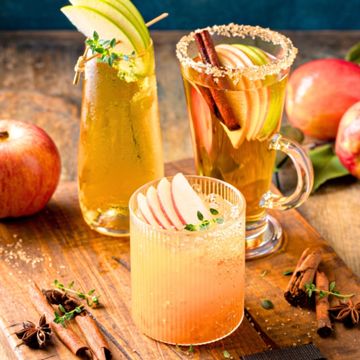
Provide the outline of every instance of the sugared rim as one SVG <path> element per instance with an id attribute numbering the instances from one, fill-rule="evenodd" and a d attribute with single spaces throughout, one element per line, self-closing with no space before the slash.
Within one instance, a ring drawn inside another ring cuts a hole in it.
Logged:
<path id="1" fill-rule="evenodd" d="M 176 46 L 176 54 L 182 66 L 186 67 L 190 67 L 199 72 L 202 72 L 215 77 L 222 77 L 227 76 L 231 78 L 240 76 L 244 76 L 251 80 L 255 80 L 262 79 L 269 75 L 279 74 L 281 70 L 286 70 L 292 65 L 297 53 L 297 48 L 293 46 L 291 40 L 285 36 L 275 31 L 257 26 L 230 24 L 226 25 L 214 25 L 214 26 L 196 30 L 182 37 Z M 226 66 L 218 67 L 200 62 L 197 62 L 188 56 L 188 47 L 194 40 L 194 35 L 206 29 L 211 35 L 215 34 L 227 37 L 242 37 L 249 36 L 253 38 L 258 37 L 265 41 L 281 46 L 284 52 L 283 58 L 279 59 L 276 58 L 272 61 L 263 65 L 256 65 L 239 68 L 234 68 Z"/>

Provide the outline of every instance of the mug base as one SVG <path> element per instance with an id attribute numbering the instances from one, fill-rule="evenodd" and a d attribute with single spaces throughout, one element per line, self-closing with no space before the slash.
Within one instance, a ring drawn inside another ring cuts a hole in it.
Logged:
<path id="1" fill-rule="evenodd" d="M 273 217 L 267 214 L 262 221 L 254 223 L 246 224 L 246 260 L 254 259 L 266 256 L 275 252 L 281 247 L 283 238 L 282 229 L 280 223 Z"/>

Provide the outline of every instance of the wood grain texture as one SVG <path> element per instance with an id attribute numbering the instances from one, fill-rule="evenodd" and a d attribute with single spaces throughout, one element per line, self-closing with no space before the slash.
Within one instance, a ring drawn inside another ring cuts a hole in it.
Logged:
<path id="1" fill-rule="evenodd" d="M 62 156 L 62 180 L 72 180 L 76 179 L 76 159 L 81 97 L 81 86 L 72 86 L 73 67 L 83 47 L 83 37 L 75 32 L 65 31 L 53 32 L 0 32 L 0 118 L 14 118 L 39 124 L 52 136 L 59 148 Z M 360 250 L 358 243 L 360 236 L 360 219 L 355 215 L 359 212 L 360 182 L 349 182 L 342 179 L 324 186 L 301 207 L 300 211 L 305 217 L 329 242 L 337 252 L 356 273 L 360 275 Z M 175 56 L 175 44 L 185 32 L 181 31 L 152 32 L 155 45 L 160 112 L 161 116 L 165 161 L 171 161 L 192 156 L 192 149 L 182 83 L 178 62 Z M 343 57 L 350 46 L 359 41 L 360 31 L 284 31 L 300 50 L 294 66 L 316 58 L 329 57 Z M 283 182 L 285 189 L 291 182 L 287 174 Z"/>
<path id="2" fill-rule="evenodd" d="M 29 218 L 0 222 L 0 271 L 2 282 L 0 289 L 0 327 L 1 331 L 0 346 L 8 355 L 18 342 L 9 334 L 14 331 L 8 325 L 27 319 L 36 320 L 39 316 L 29 301 L 26 289 L 31 280 L 35 280 L 41 287 L 49 287 L 55 277 L 65 283 L 73 280 L 84 289 L 96 288 L 104 307 L 91 311 L 103 327 L 115 359 L 221 359 L 225 348 L 235 359 L 242 355 L 266 349 L 269 337 L 280 348 L 313 341 L 329 359 L 347 360 L 360 357 L 358 329 L 348 330 L 336 323 L 336 334 L 332 339 L 322 340 L 316 335 L 315 313 L 290 307 L 282 297 L 289 278 L 282 275 L 283 270 L 292 269 L 304 248 L 308 246 L 321 246 L 325 254 L 324 270 L 335 269 L 331 273 L 331 279 L 335 279 L 340 290 L 360 293 L 360 282 L 315 230 L 294 210 L 275 215 L 282 224 L 285 232 L 286 244 L 283 250 L 272 256 L 246 263 L 246 308 L 259 328 L 254 328 L 246 318 L 240 328 L 231 336 L 212 345 L 195 347 L 195 354 L 188 354 L 185 350 L 155 342 L 140 333 L 131 320 L 130 304 L 129 239 L 104 237 L 89 229 L 83 220 L 79 209 L 75 183 L 63 181 L 45 210 Z M 48 350 L 32 351 L 23 346 L 13 351 L 16 359 L 37 360 L 50 356 L 54 359 L 74 359 L 73 355 L 55 338 L 54 345 Z M 179 171 L 193 173 L 193 160 L 185 160 L 167 165 L 167 174 L 173 174 Z M 275 306 L 273 310 L 264 310 L 260 304 L 263 298 L 271 299 Z M 261 328 L 263 338 L 256 333 Z M 113 259 L 115 255 L 122 263 Z M 262 276 L 265 269 L 267 274 Z"/>

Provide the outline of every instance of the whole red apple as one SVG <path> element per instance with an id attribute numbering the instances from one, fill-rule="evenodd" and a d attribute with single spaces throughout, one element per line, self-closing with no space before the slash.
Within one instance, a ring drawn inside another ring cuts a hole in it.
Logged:
<path id="1" fill-rule="evenodd" d="M 320 139 L 335 139 L 337 130 L 341 117 L 350 106 L 360 100 L 360 66 L 351 62 L 339 59 L 321 59 L 309 62 L 297 68 L 290 77 L 287 90 L 286 105 L 286 110 L 288 118 L 292 125 L 300 129 L 307 135 Z"/>
<path id="2" fill-rule="evenodd" d="M 55 144 L 45 131 L 35 125 L 13 120 L 0 120 L 0 218 L 15 217 L 30 215 L 35 213 L 44 208 L 54 192 L 57 186 L 61 170 L 61 165 L 60 156 Z"/>
<path id="3" fill-rule="evenodd" d="M 360 101 L 359 101 L 348 109 L 341 119 L 336 139 L 336 143 L 335 150 L 337 155 L 344 166 L 348 169 L 351 174 L 360 179 Z"/>

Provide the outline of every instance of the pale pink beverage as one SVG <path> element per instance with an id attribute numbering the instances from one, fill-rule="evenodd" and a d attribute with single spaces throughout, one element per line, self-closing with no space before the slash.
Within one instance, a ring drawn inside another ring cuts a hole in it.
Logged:
<path id="1" fill-rule="evenodd" d="M 139 193 L 146 195 L 149 186 L 157 187 L 157 182 L 149 183 L 138 190 L 130 200 L 131 265 L 132 313 L 135 322 L 142 332 L 154 339 L 171 344 L 202 344 L 221 339 L 236 329 L 242 321 L 244 305 L 245 235 L 245 201 L 240 192 L 230 185 L 219 180 L 204 177 L 187 176 L 189 183 L 199 192 L 206 203 L 216 207 L 218 214 L 210 219 L 211 224 L 207 229 L 194 231 L 171 229 L 165 229 L 147 224 L 141 216 L 136 199 Z M 216 223 L 216 219 L 221 219 L 221 223 Z"/>

